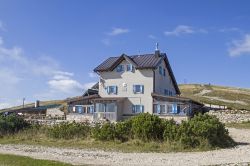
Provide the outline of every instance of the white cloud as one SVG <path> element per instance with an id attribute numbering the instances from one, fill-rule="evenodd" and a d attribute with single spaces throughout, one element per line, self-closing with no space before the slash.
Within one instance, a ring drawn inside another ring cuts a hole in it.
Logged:
<path id="1" fill-rule="evenodd" d="M 236 40 L 232 41 L 231 46 L 228 50 L 230 56 L 234 57 L 246 54 L 250 55 L 250 34 L 246 34 L 243 39 L 240 40 Z"/>
<path id="2" fill-rule="evenodd" d="M 219 32 L 224 32 L 222 33 L 229 32 L 242 32 L 241 29 L 240 29 L 236 27 L 232 27 L 230 28 L 225 28 L 219 29 Z"/>
<path id="3" fill-rule="evenodd" d="M 115 36 L 127 33 L 131 30 L 124 28 L 112 28 L 112 31 L 108 33 L 107 34 L 111 36 Z"/>
<path id="4" fill-rule="evenodd" d="M 0 44 L 1 46 L 4 42 L 2 37 L 0 35 Z"/>
<path id="5" fill-rule="evenodd" d="M 34 58 L 29 58 L 25 53 L 21 47 L 14 46 L 12 47 L 6 47 L 2 38 L 0 37 L 0 90 L 0 95 L 9 101 L 1 101 L 1 108 L 15 105 L 20 104 L 17 100 L 25 96 L 31 100 L 31 101 L 37 99 L 41 100 L 62 99 L 68 97 L 82 94 L 85 85 L 81 83 L 74 79 L 74 73 L 64 71 L 56 60 L 49 56 L 44 55 Z"/>
<path id="6" fill-rule="evenodd" d="M 89 72 L 88 74 L 90 78 L 97 78 L 97 74 L 93 72 Z"/>
<path id="7" fill-rule="evenodd" d="M 85 90 L 90 88 L 96 84 L 96 82 L 91 82 L 83 84 L 83 86 Z"/>
<path id="8" fill-rule="evenodd" d="M 187 25 L 178 25 L 176 28 L 171 31 L 166 31 L 163 33 L 167 36 L 178 36 L 186 34 L 202 33 L 208 33 L 207 30 L 202 28 L 198 29 L 195 28 Z"/>
<path id="9" fill-rule="evenodd" d="M 112 45 L 111 44 L 111 43 L 110 39 L 107 38 L 100 41 L 105 45 L 108 46 Z"/>
<path id="10" fill-rule="evenodd" d="M 152 39 L 156 39 L 156 36 L 155 36 L 151 34 L 147 36 L 149 37 L 148 38 Z"/>
<path id="11" fill-rule="evenodd" d="M 48 83 L 51 89 L 56 90 L 56 91 L 65 93 L 72 94 L 72 92 L 78 92 L 83 90 L 83 86 L 78 82 L 76 80 L 70 79 L 54 79 L 49 81 L 48 82 Z"/>
<path id="12" fill-rule="evenodd" d="M 6 31 L 6 29 L 4 24 L 1 20 L 0 23 L 0 30 L 2 31 Z"/>

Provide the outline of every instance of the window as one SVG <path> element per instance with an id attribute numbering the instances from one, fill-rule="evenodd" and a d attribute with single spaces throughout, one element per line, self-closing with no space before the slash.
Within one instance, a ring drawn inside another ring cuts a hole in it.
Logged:
<path id="1" fill-rule="evenodd" d="M 85 113 L 89 114 L 92 114 L 94 111 L 94 106 L 88 106 L 87 108 L 87 112 Z"/>
<path id="2" fill-rule="evenodd" d="M 164 95 L 168 96 L 169 95 L 169 91 L 166 89 L 164 89 Z"/>
<path id="3" fill-rule="evenodd" d="M 121 72 L 124 71 L 123 65 L 118 65 L 116 69 L 117 72 Z"/>
<path id="4" fill-rule="evenodd" d="M 166 109 L 166 105 L 164 104 L 154 104 L 154 113 L 161 114 L 166 114 L 167 113 Z"/>
<path id="5" fill-rule="evenodd" d="M 142 105 L 133 105 L 132 109 L 132 113 L 136 114 L 141 113 L 145 112 L 144 111 L 144 106 Z"/>
<path id="6" fill-rule="evenodd" d="M 117 86 L 108 86 L 107 89 L 107 93 L 110 94 L 117 94 L 117 90 L 118 92 L 117 88 L 118 90 Z"/>
<path id="7" fill-rule="evenodd" d="M 159 66 L 159 74 L 162 75 L 163 75 L 163 70 L 161 66 Z"/>
<path id="8" fill-rule="evenodd" d="M 127 67 L 127 71 L 133 72 L 134 70 L 134 68 L 132 64 L 128 64 Z"/>
<path id="9" fill-rule="evenodd" d="M 96 103 L 96 110 L 94 111 L 99 112 L 117 112 L 117 105 L 114 103 L 105 103 L 107 104 L 101 103 Z"/>
<path id="10" fill-rule="evenodd" d="M 144 86 L 142 85 L 134 85 L 133 87 L 133 91 L 135 94 L 139 93 L 143 94 L 144 92 Z"/>
<path id="11" fill-rule="evenodd" d="M 76 105 L 75 107 L 75 111 L 76 113 L 83 114 L 83 106 L 80 105 Z"/>
<path id="12" fill-rule="evenodd" d="M 166 71 L 167 70 L 163 69 L 163 76 L 166 76 Z"/>

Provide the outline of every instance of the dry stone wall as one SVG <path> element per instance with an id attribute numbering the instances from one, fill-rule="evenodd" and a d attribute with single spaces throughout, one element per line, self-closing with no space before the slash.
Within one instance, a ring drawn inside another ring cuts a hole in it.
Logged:
<path id="1" fill-rule="evenodd" d="M 221 122 L 226 123 L 239 123 L 243 122 L 250 121 L 250 111 L 244 110 L 215 110 L 217 111 L 213 110 L 211 110 L 207 113 L 210 115 L 215 115 Z"/>

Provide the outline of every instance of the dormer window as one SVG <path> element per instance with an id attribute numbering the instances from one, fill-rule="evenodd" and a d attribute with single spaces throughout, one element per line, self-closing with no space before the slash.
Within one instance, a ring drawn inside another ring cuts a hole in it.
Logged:
<path id="1" fill-rule="evenodd" d="M 127 64 L 127 71 L 133 72 L 134 68 L 132 64 Z"/>
<path id="2" fill-rule="evenodd" d="M 123 65 L 118 65 L 116 69 L 117 72 L 123 72 L 124 70 L 124 69 Z"/>

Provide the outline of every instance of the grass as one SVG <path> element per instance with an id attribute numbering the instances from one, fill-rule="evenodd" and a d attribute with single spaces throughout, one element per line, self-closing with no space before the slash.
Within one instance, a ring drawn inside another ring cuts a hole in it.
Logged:
<path id="1" fill-rule="evenodd" d="M 220 86 L 211 85 L 191 84 L 182 84 L 184 85 L 179 85 L 180 91 L 181 89 L 182 96 L 187 97 L 200 102 L 208 104 L 221 105 L 225 105 L 233 109 L 241 109 L 250 110 L 250 90 L 248 89 L 237 88 Z M 235 102 L 236 103 L 222 101 L 220 100 L 209 98 L 210 97 L 215 97 L 226 100 L 244 102 L 244 104 Z M 198 94 L 204 90 L 210 90 L 210 92 L 202 95 Z"/>
<path id="2" fill-rule="evenodd" d="M 238 123 L 229 123 L 225 125 L 228 127 L 229 127 L 241 129 L 250 129 L 250 121 L 246 122 Z"/>
<path id="3" fill-rule="evenodd" d="M 0 138 L 0 144 L 18 144 L 35 145 L 51 147 L 66 148 L 86 149 L 110 151 L 119 151 L 128 153 L 131 152 L 167 152 L 200 151 L 204 151 L 211 150 L 211 147 L 208 146 L 196 148 L 192 148 L 186 149 L 184 146 L 177 142 L 176 143 L 170 142 L 172 143 L 164 142 L 146 142 L 138 140 L 131 140 L 127 142 L 113 141 L 97 141 L 91 138 L 79 139 L 81 138 L 69 139 L 70 140 L 64 139 L 57 139 L 49 138 L 45 135 L 43 131 L 37 131 L 23 131 L 19 133 L 12 135 L 7 135 Z"/>
<path id="4" fill-rule="evenodd" d="M 33 158 L 21 156 L 12 155 L 4 154 L 0 154 L 0 166 L 70 166 L 70 164 L 68 164 L 60 162 L 48 160 L 33 159 Z"/>

